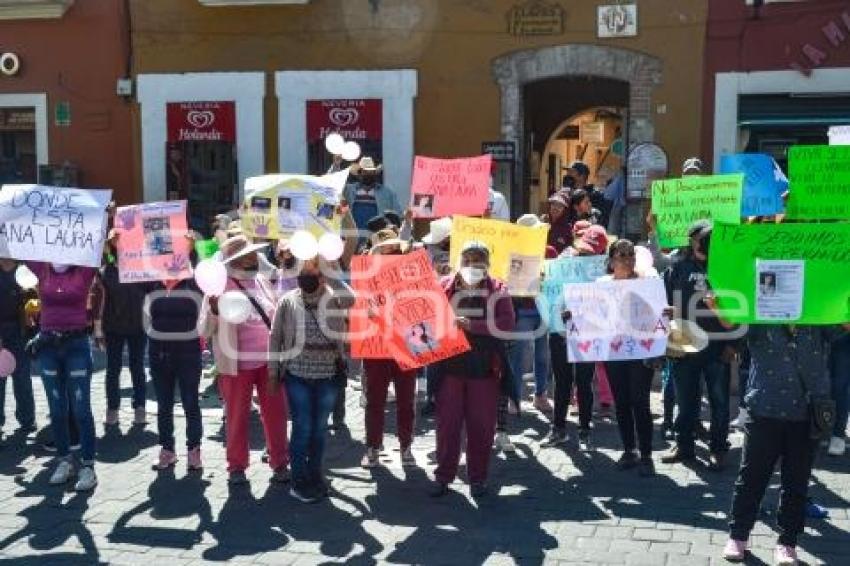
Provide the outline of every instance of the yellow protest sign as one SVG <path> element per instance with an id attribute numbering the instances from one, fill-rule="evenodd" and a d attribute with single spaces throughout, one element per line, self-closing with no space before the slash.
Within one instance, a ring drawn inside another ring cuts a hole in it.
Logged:
<path id="1" fill-rule="evenodd" d="M 320 177 L 301 175 L 268 175 L 247 179 L 245 189 L 245 198 L 241 214 L 242 229 L 245 234 L 251 237 L 266 239 L 276 239 L 288 236 L 299 230 L 307 230 L 317 238 L 328 232 L 339 233 L 341 225 L 341 217 L 336 213 L 342 191 L 348 178 L 348 169 L 337 173 Z"/>
<path id="2" fill-rule="evenodd" d="M 457 269 L 460 261 L 460 252 L 466 243 L 473 240 L 483 242 L 490 250 L 490 274 L 506 283 L 511 293 L 518 296 L 529 296 L 538 294 L 549 227 L 545 224 L 538 227 L 527 227 L 496 220 L 475 218 L 463 216 L 454 216 L 451 235 L 450 263 L 453 269 Z"/>

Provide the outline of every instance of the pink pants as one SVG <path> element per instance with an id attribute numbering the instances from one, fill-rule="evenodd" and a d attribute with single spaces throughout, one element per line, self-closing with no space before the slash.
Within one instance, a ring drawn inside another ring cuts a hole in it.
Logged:
<path id="1" fill-rule="evenodd" d="M 268 376 L 267 365 L 248 370 L 240 370 L 236 376 L 220 375 L 218 379 L 220 392 L 224 398 L 226 410 L 226 456 L 228 464 L 228 472 L 245 471 L 249 465 L 249 438 L 251 407 L 253 393 L 256 388 L 259 399 L 261 419 L 269 456 L 269 465 L 274 470 L 287 465 L 289 461 L 287 429 L 288 406 L 284 388 L 280 387 L 276 393 L 270 393 L 267 386 Z"/>
<path id="2" fill-rule="evenodd" d="M 601 404 L 612 406 L 614 403 L 614 398 L 609 383 L 606 369 L 604 363 L 596 363 L 596 376 L 597 394 Z"/>

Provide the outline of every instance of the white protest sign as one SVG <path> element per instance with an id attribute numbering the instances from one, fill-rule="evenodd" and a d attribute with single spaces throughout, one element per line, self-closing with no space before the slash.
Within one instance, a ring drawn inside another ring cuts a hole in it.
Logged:
<path id="1" fill-rule="evenodd" d="M 606 281 L 569 285 L 564 287 L 564 302 L 572 317 L 566 324 L 568 358 L 570 362 L 613 361 L 645 359 L 663 356 L 666 352 L 669 322 L 663 314 L 667 299 L 662 280 L 656 277 L 628 280 Z"/>
<path id="2" fill-rule="evenodd" d="M 105 236 L 106 217 L 105 210 L 111 199 L 112 190 L 93 190 L 35 185 L 4 185 L 0 191 L 0 257 L 94 267 L 100 267 Z"/>

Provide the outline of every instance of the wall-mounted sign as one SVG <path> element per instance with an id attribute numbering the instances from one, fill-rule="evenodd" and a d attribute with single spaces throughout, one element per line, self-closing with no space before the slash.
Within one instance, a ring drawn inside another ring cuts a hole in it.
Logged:
<path id="1" fill-rule="evenodd" d="M 236 142 L 236 126 L 235 105 L 234 101 L 218 101 L 216 102 L 183 102 L 167 104 L 167 119 L 168 143 L 174 143 L 188 141 L 215 141 Z"/>
<path id="2" fill-rule="evenodd" d="M 550 35 L 558 35 L 563 33 L 564 11 L 560 4 L 539 0 L 533 0 L 514 6 L 507 14 L 509 34 L 517 36 Z"/>
<path id="3" fill-rule="evenodd" d="M 307 100 L 307 132 L 308 142 L 312 143 L 322 140 L 332 133 L 339 133 L 344 139 L 360 142 L 367 140 L 381 140 L 383 136 L 382 99 L 339 99 L 335 100 Z"/>
<path id="4" fill-rule="evenodd" d="M 629 152 L 627 163 L 628 176 L 627 183 L 627 195 L 629 199 L 641 199 L 649 197 L 648 190 L 651 185 L 652 181 L 666 178 L 669 170 L 669 162 L 666 152 L 659 146 L 653 143 L 644 143 L 636 146 Z"/>
<path id="5" fill-rule="evenodd" d="M 608 5 L 598 6 L 597 13 L 598 37 L 603 38 L 632 37 L 638 35 L 638 12 L 637 5 L 633 3 L 628 4 Z"/>
<path id="6" fill-rule="evenodd" d="M 495 162 L 511 162 L 515 161 L 515 146 L 514 142 L 508 141 L 497 141 L 493 142 L 482 142 L 482 154 L 490 154 Z"/>
<path id="7" fill-rule="evenodd" d="M 604 144 L 605 140 L 605 121 L 595 121 L 591 122 L 580 122 L 580 141 L 585 144 L 589 143 L 600 144 Z"/>

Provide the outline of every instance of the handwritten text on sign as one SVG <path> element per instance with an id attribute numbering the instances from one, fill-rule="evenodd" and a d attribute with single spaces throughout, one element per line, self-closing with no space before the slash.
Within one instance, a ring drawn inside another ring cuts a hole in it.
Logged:
<path id="1" fill-rule="evenodd" d="M 569 285 L 564 288 L 565 303 L 572 316 L 566 324 L 568 359 L 573 362 L 631 360 L 663 356 L 666 351 L 669 323 L 662 313 L 668 302 L 662 279 L 655 277 L 641 279 L 599 282 Z"/>
<path id="2" fill-rule="evenodd" d="M 820 219 L 843 220 L 850 218 L 850 146 L 795 146 L 790 149 L 789 158 L 789 171 L 791 183 L 791 191 L 787 207 L 788 218 L 793 219 L 816 220 Z"/>
<path id="3" fill-rule="evenodd" d="M 457 159 L 439 159 L 417 156 L 414 163 L 411 193 L 411 206 L 416 217 L 425 218 L 435 218 L 458 214 L 474 216 L 483 214 L 487 206 L 492 158 L 489 154 L 480 157 Z"/>
<path id="4" fill-rule="evenodd" d="M 105 210 L 111 198 L 112 190 L 89 190 L 31 185 L 5 185 L 0 192 L 0 257 L 95 267 L 101 264 L 105 225 Z"/>
<path id="5" fill-rule="evenodd" d="M 550 333 L 564 332 L 565 328 L 562 316 L 565 309 L 564 302 L 564 289 L 566 285 L 592 282 L 606 274 L 607 255 L 589 256 L 566 257 L 545 261 L 544 275 L 540 294 L 537 298 L 538 309 L 548 326 Z"/>
<path id="6" fill-rule="evenodd" d="M 788 188 L 788 181 L 771 156 L 763 154 L 736 154 L 722 156 L 720 169 L 723 174 L 741 173 L 745 176 L 743 191 L 741 217 L 759 216 L 770 216 L 783 213 L 784 209 L 782 195 Z"/>
<path id="7" fill-rule="evenodd" d="M 117 243 L 119 275 L 121 283 L 186 279 L 192 276 L 190 257 L 191 247 L 186 235 L 188 231 L 186 215 L 186 201 L 168 201 L 170 202 L 149 203 L 117 208 L 115 226 L 120 235 Z"/>
<path id="8" fill-rule="evenodd" d="M 694 176 L 677 179 L 655 181 L 652 185 L 652 212 L 657 216 L 657 229 L 660 246 L 664 248 L 682 247 L 688 244 L 688 231 L 694 222 L 701 220 L 723 221 L 730 223 L 740 223 L 741 215 L 744 176 L 740 174 L 713 176 Z"/>

